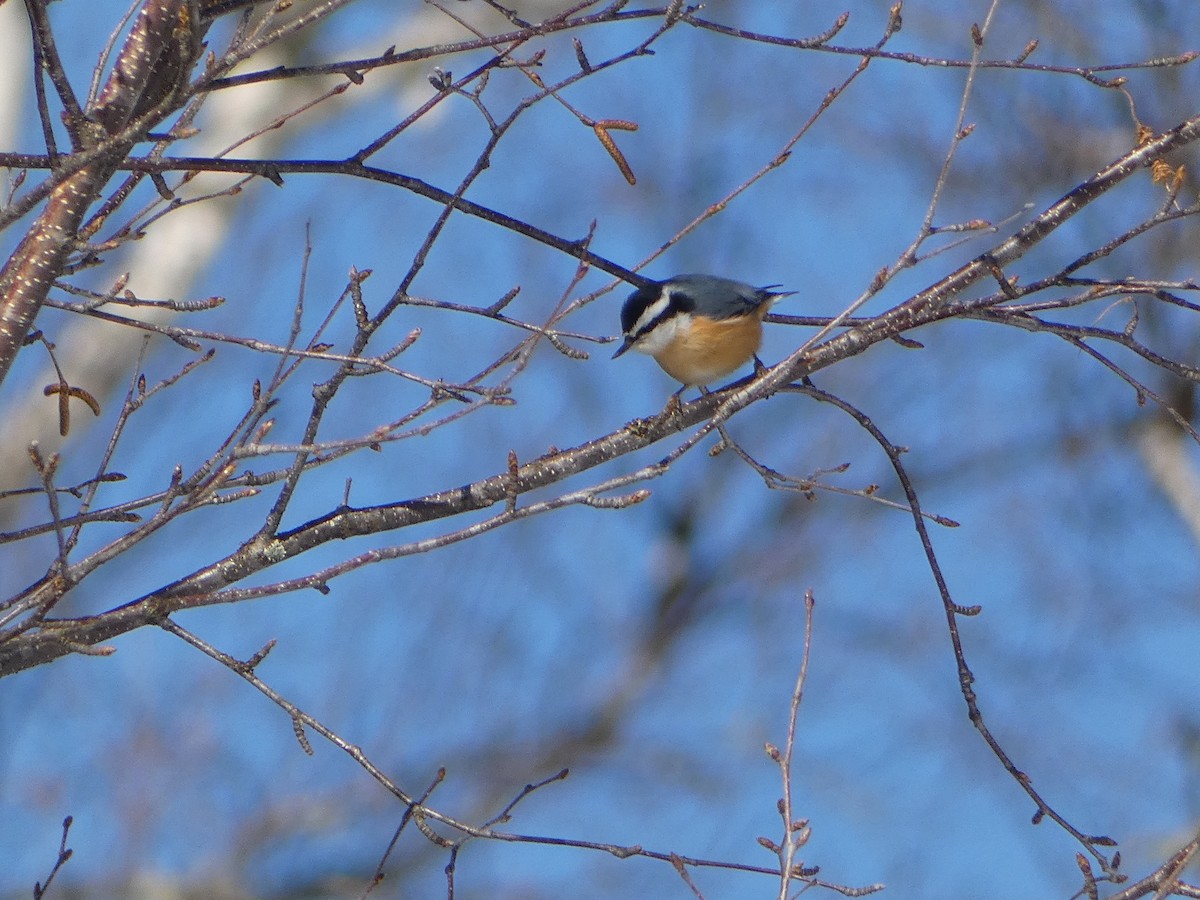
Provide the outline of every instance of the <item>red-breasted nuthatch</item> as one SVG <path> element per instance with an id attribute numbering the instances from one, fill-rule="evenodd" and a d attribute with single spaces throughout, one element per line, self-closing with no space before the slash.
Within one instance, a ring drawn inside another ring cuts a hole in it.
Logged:
<path id="1" fill-rule="evenodd" d="M 755 357 L 761 344 L 763 319 L 775 301 L 793 293 L 773 290 L 779 285 L 757 287 L 733 280 L 700 274 L 684 274 L 638 288 L 624 303 L 620 314 L 624 340 L 614 355 L 614 359 L 631 349 L 651 355 L 669 375 L 687 386 L 702 386 L 728 375 Z"/>

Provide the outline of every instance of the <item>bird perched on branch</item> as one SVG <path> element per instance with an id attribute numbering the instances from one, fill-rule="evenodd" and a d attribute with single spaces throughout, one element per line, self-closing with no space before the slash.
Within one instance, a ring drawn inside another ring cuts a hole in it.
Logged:
<path id="1" fill-rule="evenodd" d="M 774 301 L 794 293 L 777 291 L 778 284 L 759 287 L 733 280 L 704 274 L 684 274 L 640 287 L 625 301 L 620 315 L 624 341 L 614 354 L 614 359 L 631 349 L 651 355 L 665 372 L 686 386 L 703 386 L 730 374 L 753 358 L 761 367 L 756 355 L 762 341 L 762 322 Z"/>

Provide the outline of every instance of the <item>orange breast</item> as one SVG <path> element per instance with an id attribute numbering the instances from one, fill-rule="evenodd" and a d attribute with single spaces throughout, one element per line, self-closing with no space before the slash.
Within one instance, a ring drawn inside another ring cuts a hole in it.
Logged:
<path id="1" fill-rule="evenodd" d="M 762 330 L 761 320 L 756 313 L 718 321 L 693 319 L 685 334 L 671 343 L 655 357 L 660 366 L 673 378 L 688 386 L 706 385 L 728 375 L 749 361 L 761 346 Z"/>

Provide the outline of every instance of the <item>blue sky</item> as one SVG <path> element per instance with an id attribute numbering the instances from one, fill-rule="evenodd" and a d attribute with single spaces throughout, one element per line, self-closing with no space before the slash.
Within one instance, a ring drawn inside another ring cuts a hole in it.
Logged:
<path id="1" fill-rule="evenodd" d="M 795 806 L 814 831 L 801 856 L 832 883 L 887 883 L 889 897 L 1069 896 L 1078 886 L 1074 841 L 1048 821 L 1032 827 L 1033 807 L 971 728 L 958 690 L 942 608 L 908 515 L 861 498 L 819 490 L 814 500 L 770 490 L 729 452 L 712 459 L 703 445 L 650 485 L 651 500 L 621 512 L 571 507 L 442 550 L 360 570 L 333 582 L 329 596 L 301 593 L 181 614 L 179 624 L 243 659 L 272 638 L 280 642 L 258 674 L 417 794 L 445 766 L 436 808 L 481 822 L 523 787 L 568 766 L 572 776 L 525 799 L 507 829 L 771 866 L 756 836 L 778 839 L 779 774 L 761 747 L 781 742 L 801 651 L 804 589 L 818 597 L 794 772 Z M 988 725 L 1046 798 L 1079 829 L 1119 839 L 1126 872 L 1141 877 L 1193 833 L 1199 816 L 1197 546 L 1138 455 L 1137 437 L 1151 413 L 1126 385 L 1064 341 L 977 322 L 950 322 L 914 333 L 923 351 L 884 344 L 819 374 L 817 384 L 859 406 L 899 445 L 926 509 L 962 523 L 932 534 L 955 599 L 985 611 L 959 624 Z M 148 629 L 119 638 L 111 658 L 74 657 L 5 680 L 0 707 L 0 891 L 25 890 L 51 866 L 63 816 L 76 817 L 63 885 L 92 886 L 141 874 L 196 881 L 222 877 L 259 896 L 336 874 L 359 895 L 402 812 L 349 758 L 315 738 L 313 758 L 299 750 L 286 715 L 231 675 L 169 635 Z M 587 129 L 551 100 L 536 106 L 503 142 L 469 197 L 569 238 L 596 224 L 595 250 L 630 267 L 771 159 L 857 59 L 746 43 L 678 26 L 647 56 L 581 83 L 563 96 L 591 117 L 633 119 L 641 130 L 615 136 L 639 179 L 629 187 Z M 778 312 L 832 315 L 858 296 L 915 235 L 951 133 L 965 73 L 878 60 L 797 147 L 791 159 L 645 270 L 654 277 L 699 270 L 799 290 Z M 180 324 L 285 340 L 309 229 L 306 334 L 324 317 L 352 266 L 374 269 L 363 296 L 372 310 L 388 299 L 439 208 L 388 186 L 323 177 L 288 177 L 283 190 L 261 181 L 216 204 L 229 220 L 179 297 L 226 296 L 226 305 Z M 523 459 L 599 436 L 660 408 L 674 385 L 648 358 L 583 343 L 591 358 L 573 361 L 543 345 L 514 384 L 515 403 L 306 475 L 285 529 L 337 507 L 349 477 L 354 505 L 400 500 L 502 471 L 510 447 Z M 982 71 L 938 224 L 1039 210 L 1134 143 L 1126 99 L 1070 75 Z M 224 346 L 213 361 L 134 415 L 114 466 L 131 478 L 105 491 L 106 503 L 163 487 L 174 464 L 197 465 L 245 410 L 253 378 L 269 378 L 274 359 Z M 1197 13 L 1185 4 L 1116 4 L 1086 17 L 1068 3 L 1001 3 L 987 55 L 1009 57 L 1038 37 L 1037 61 L 1073 67 L 1183 53 Z M 573 849 L 472 842 L 458 859 L 458 897 L 690 896 L 668 864 Z M 474 219 L 454 217 L 412 292 L 484 307 L 519 283 L 511 314 L 536 322 L 552 309 L 575 269 L 574 260 Z M 758 460 L 796 477 L 851 464 L 822 483 L 903 499 L 883 453 L 843 414 L 799 396 L 780 396 L 737 415 L 729 429 Z M 76 589 L 64 614 L 108 610 L 236 549 L 274 498 L 265 497 L 188 515 Z M 284 157 L 335 158 L 351 153 L 430 97 L 426 63 L 386 70 L 261 145 Z M 467 378 L 521 337 L 509 328 L 462 314 L 402 307 L 379 346 L 424 329 L 402 365 L 427 377 Z M 454 97 L 374 161 L 453 190 L 486 138 L 476 109 Z M 431 6 L 353 5 L 295 58 L 307 62 L 441 40 Z M 1161 201 L 1161 190 L 1136 177 L 1009 272 L 1028 282 L 1135 223 Z M 704 15 L 779 34 L 811 35 L 850 9 L 843 45 L 873 44 L 884 22 L 883 3 L 716 4 Z M 963 58 L 985 4 L 911 3 L 892 50 Z M 1194 277 L 1194 224 L 1157 230 L 1089 271 L 1098 276 Z M 325 439 L 357 435 L 412 408 L 421 392 L 393 378 L 352 382 L 326 422 Z M 1141 118 L 1162 130 L 1194 112 L 1195 70 L 1128 72 Z M 447 856 L 414 833 L 402 840 L 378 896 L 440 896 Z M 991 245 L 987 235 L 901 275 L 863 311 L 878 314 Z M 367 550 L 443 533 L 465 521 L 326 547 L 266 574 L 270 581 L 311 571 Z M 1141 327 L 1157 348 L 1194 361 L 1197 329 L 1189 316 L 1146 307 Z M 295 440 L 325 366 L 306 363 L 276 409 L 275 441 Z M 64 479 L 92 471 L 121 401 L 111 396 L 100 419 L 64 445 Z M 77 10 L 95 27 L 62 30 L 64 53 L 85 77 L 119 4 Z M 6 595 L 45 571 L 52 543 L 7 544 L 0 579 Z M 775 896 L 766 876 L 701 870 L 692 874 L 706 897 Z M 654 26 L 641 21 L 582 33 L 593 62 L 631 47 Z M 622 287 L 577 312 L 566 326 L 589 335 L 615 335 Z M 684 584 L 673 613 L 686 622 L 665 645 L 647 645 L 663 594 Z M 516 71 L 500 71 L 484 95 L 500 114 L 532 88 Z M 658 459 L 676 445 L 670 440 L 567 484 L 578 488 Z M 188 351 L 159 340 L 145 363 L 152 383 L 188 361 Z M 568 38 L 547 40 L 542 78 L 563 77 L 577 64 Z M 811 332 L 770 326 L 762 358 L 775 363 Z M 140 260 L 125 250 L 80 280 L 100 286 Z M 1088 305 L 1063 319 L 1122 323 L 1125 313 Z M 36 149 L 37 122 L 27 114 L 8 146 Z M 9 403 L 40 362 L 28 358 L 5 385 Z M 184 248 L 215 225 L 180 215 Z M 1113 357 L 1161 390 L 1170 384 L 1128 356 Z M 481 55 L 438 61 L 458 76 L 486 59 Z M 344 310 L 330 331 L 343 350 L 352 325 Z M 120 534 L 119 526 L 96 526 L 89 548 Z M 38 324 L 54 335 L 71 321 L 49 313 Z M 250 100 L 205 114 L 254 114 Z M 574 296 L 608 283 L 592 272 Z"/>

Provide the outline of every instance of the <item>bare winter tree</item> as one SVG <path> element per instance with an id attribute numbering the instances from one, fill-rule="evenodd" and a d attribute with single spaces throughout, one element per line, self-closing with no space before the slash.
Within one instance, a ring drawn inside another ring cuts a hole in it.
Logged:
<path id="1" fill-rule="evenodd" d="M 1200 537 L 1193 393 L 1198 367 L 1194 76 L 1184 3 L 1124 24 L 1130 9 L 1072 14 L 1069 3 L 776 8 L 779 4 L 425 3 L 145 0 L 131 11 L 0 0 L 1 29 L 26 35 L 9 82 L 24 89 L 36 149 L 13 112 L 0 284 L 0 588 L 0 675 L 25 699 L 0 708 L 8 749 L 0 818 L 67 816 L 59 844 L 0 841 L 16 878 L 131 891 L 138 872 L 162 869 L 238 895 L 659 896 L 791 896 L 811 888 L 855 897 L 887 887 L 932 895 L 1200 896 L 1186 872 L 1200 849 L 1195 644 L 1194 578 Z M 607 361 L 619 300 L 653 268 L 789 282 L 806 299 L 772 314 L 769 365 L 675 406 L 646 360 Z M 144 721 L 157 750 L 126 756 L 105 777 L 133 846 L 152 848 L 118 872 L 70 854 L 92 829 L 71 790 L 34 792 L 37 755 L 68 783 L 96 760 L 22 748 L 72 746 L 72 722 L 96 736 L 107 718 L 130 744 Z M 1162 748 L 1155 760 L 1093 758 L 1088 729 L 1020 700 L 1022 690 L 1083 710 L 1098 671 L 1106 693 L 1130 692 L 1148 648 L 1187 634 L 1159 677 L 1183 688 L 1177 707 L 1129 739 Z M 961 826 L 1006 861 L 980 867 L 977 847 L 940 851 L 939 824 L 864 801 L 889 765 L 869 752 L 897 741 L 895 782 L 918 778 L 923 743 L 938 743 L 968 774 L 942 779 L 949 809 L 996 775 L 1005 804 Z M 870 704 L 912 677 L 912 696 L 881 707 L 947 710 L 946 736 L 881 724 Z M 703 797 L 643 823 L 635 774 Z M 166 798 L 242 791 L 241 770 L 261 765 L 267 787 L 251 811 Z M 184 820 L 224 834 L 219 875 L 163 860 L 198 858 Z M 185 658 L 238 684 L 235 700 L 174 682 Z M 769 756 L 769 788 L 713 749 L 711 724 L 741 752 Z M 1163 818 L 1120 817 L 1087 797 L 1147 795 Z M 322 769 L 292 771 L 263 749 L 282 732 Z M 1093 584 L 1071 573 L 1104 565 L 1106 533 L 1127 557 Z M 1068 44 L 1066 22 L 1094 36 L 1128 26 L 1127 43 Z M 353 789 L 338 787 L 330 747 L 354 762 Z M 1132 605 L 1170 627 L 1154 638 L 1129 622 Z M 1036 626 L 1013 625 L 1014 595 L 1032 597 Z M 1034 849 L 1019 863 L 987 829 Z M 1003 700 L 977 685 L 976 648 Z M 848 693 L 823 708 L 811 692 L 836 683 Z M 1144 484 L 1129 503 L 1103 484 Z M 562 792 L 582 778 L 588 801 Z M 855 695 L 851 669 L 873 678 Z"/>

